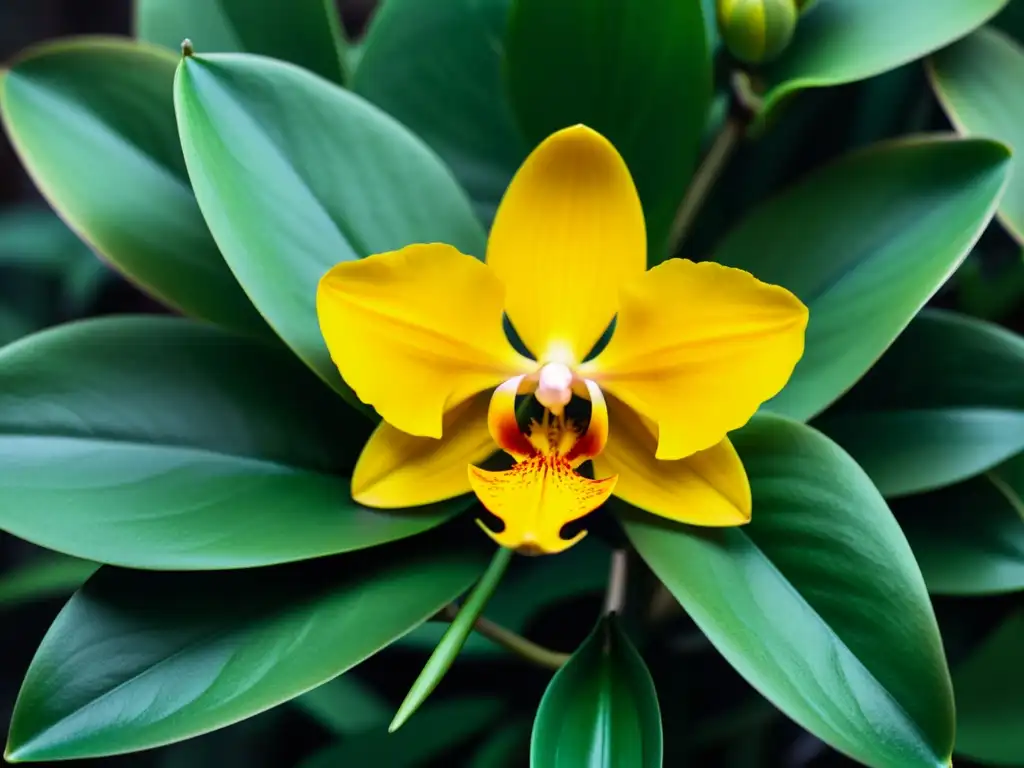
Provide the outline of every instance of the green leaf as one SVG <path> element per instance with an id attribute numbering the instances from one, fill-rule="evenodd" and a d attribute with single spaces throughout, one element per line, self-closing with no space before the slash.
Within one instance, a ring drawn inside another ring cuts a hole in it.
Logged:
<path id="1" fill-rule="evenodd" d="M 172 87 L 176 58 L 163 50 L 120 40 L 82 39 L 41 45 L 23 54 L 0 81 L 0 104 L 8 134 L 21 160 L 40 190 L 74 231 L 129 278 L 162 301 L 186 313 L 236 329 L 266 333 L 266 327 L 225 264 L 203 220 L 190 187 L 174 121 Z"/>
<path id="2" fill-rule="evenodd" d="M 982 28 L 972 35 L 941 51 L 930 59 L 928 69 L 934 91 L 950 120 L 961 134 L 999 139 L 1017 152 L 1024 150 L 1024 96 L 1019 85 L 1024 81 L 1024 49 L 1010 37 L 994 29 Z M 1013 172 L 999 208 L 1000 221 L 1018 242 L 1024 243 L 1024 174 Z"/>
<path id="3" fill-rule="evenodd" d="M 385 0 L 371 22 L 352 82 L 353 90 L 401 121 L 442 157 L 471 198 L 478 217 L 489 227 L 505 189 L 526 155 L 526 147 L 507 100 L 502 70 L 506 22 L 511 0 L 448 0 L 444 2 L 424 2 L 420 0 Z"/>
<path id="4" fill-rule="evenodd" d="M 1024 730 L 1020 727 L 1024 720 L 1024 667 L 1021 663 L 1021 651 L 1024 646 L 1024 611 L 1017 610 L 962 664 L 954 670 L 958 720 L 956 751 L 975 760 L 991 764 L 1019 766 L 1024 762 Z"/>
<path id="5" fill-rule="evenodd" d="M 766 408 L 802 420 L 815 416 L 852 386 L 872 365 L 966 256 L 992 217 L 1007 175 L 1010 159 L 1005 146 L 988 141 L 920 138 L 886 143 L 851 154 L 809 176 L 755 210 L 720 243 L 713 256 L 717 262 L 745 269 L 764 281 L 781 285 L 793 291 L 811 309 L 805 352 L 786 388 Z"/>
<path id="6" fill-rule="evenodd" d="M 361 506 L 351 500 L 348 473 L 370 428 L 281 346 L 176 318 L 120 316 L 68 325 L 27 338 L 0 351 L 0 527 L 34 543 L 86 559 L 131 567 L 181 570 L 249 567 L 309 558 L 366 547 L 419 533 L 448 519 L 468 503 L 466 498 L 411 511 L 383 512 Z"/>
<path id="7" fill-rule="evenodd" d="M 538 143 L 555 130 L 581 122 L 604 134 L 624 156 L 636 183 L 646 217 L 650 258 L 653 264 L 665 259 L 668 234 L 697 159 L 711 99 L 712 66 L 700 0 L 648 0 L 641 2 L 578 0 L 514 0 L 507 42 L 508 80 L 513 107 L 529 141 Z"/>
<path id="8" fill-rule="evenodd" d="M 72 262 L 77 261 L 89 251 L 57 215 L 48 209 L 35 205 L 23 205 L 0 210 L 0 264 L 39 270 L 46 273 L 58 275 L 65 271 Z"/>
<path id="9" fill-rule="evenodd" d="M 37 558 L 31 562 L 16 569 L 0 575 L 0 609 L 8 609 L 31 601 L 65 595 L 74 591 L 100 567 L 96 563 L 53 554 L 48 554 Z"/>
<path id="10" fill-rule="evenodd" d="M 477 257 L 484 253 L 485 236 L 460 188 L 437 157 L 402 126 L 364 100 L 291 65 L 242 53 L 183 58 L 175 84 L 175 103 L 184 152 L 199 203 L 227 261 L 257 307 L 289 346 L 320 376 L 355 405 L 362 405 L 341 379 L 321 336 L 315 305 L 317 285 L 322 275 L 339 261 L 350 260 L 420 242 L 445 242 Z"/>
<path id="11" fill-rule="evenodd" d="M 389 733 L 383 728 L 348 738 L 319 752 L 300 764 L 300 768 L 329 768 L 371 766 L 382 768 L 412 768 L 429 764 L 489 726 L 498 718 L 502 708 L 501 703 L 495 699 L 466 697 L 432 702 L 425 706 L 417 717 L 396 733 Z"/>
<path id="12" fill-rule="evenodd" d="M 930 490 L 969 478 L 1024 450 L 1024 339 L 994 324 L 944 311 L 926 310 L 915 319 L 880 360 L 850 392 L 817 420 L 814 425 L 840 444 L 865 469 L 884 496 L 896 496 Z"/>
<path id="13" fill-rule="evenodd" d="M 498 547 L 487 569 L 461 606 L 419 675 L 411 687 L 388 728 L 391 733 L 401 728 L 426 700 L 443 678 L 453 663 L 472 632 L 474 626 L 501 580 L 514 554 L 514 550 Z"/>
<path id="14" fill-rule="evenodd" d="M 968 34 L 986 22 L 1007 4 L 1008 0 L 904 0 L 894 3 L 889 0 L 825 0 L 813 4 L 801 17 L 793 43 L 766 75 L 768 84 L 764 107 L 766 115 L 787 96 L 802 89 L 839 85 L 869 78 L 925 56 Z"/>
<path id="15" fill-rule="evenodd" d="M 179 51 L 183 40 L 189 38 L 197 51 L 204 53 L 246 52 L 259 54 L 294 63 L 339 84 L 346 80 L 344 60 L 346 46 L 334 0 L 290 0 L 286 4 L 276 0 L 135 0 L 135 21 L 137 37 Z"/>
<path id="16" fill-rule="evenodd" d="M 911 551 L 895 519 L 865 473 L 840 448 L 811 428 L 771 414 L 761 414 L 732 436 L 751 480 L 754 515 L 748 526 L 718 529 L 688 527 L 625 508 L 622 523 L 638 552 L 721 653 L 755 688 L 803 727 L 838 750 L 873 768 L 946 768 L 953 747 L 954 719 L 952 692 L 940 635 L 924 584 Z"/>
<path id="17" fill-rule="evenodd" d="M 531 768 L 575 768 L 586 765 L 590 768 L 629 766 L 633 768 L 661 768 L 663 747 L 661 719 L 655 686 L 645 663 L 613 614 L 603 618 L 588 638 L 553 677 L 540 703 L 533 729 L 531 748 Z"/>
<path id="18" fill-rule="evenodd" d="M 486 739 L 473 754 L 466 768 L 518 768 L 526 763 L 528 758 L 530 734 L 531 730 L 529 720 L 514 720 L 492 731 Z"/>
<path id="19" fill-rule="evenodd" d="M 358 679 L 352 672 L 322 685 L 296 698 L 293 703 L 335 734 L 347 735 L 385 727 L 390 718 L 391 706 L 369 686 Z"/>
<path id="20" fill-rule="evenodd" d="M 179 741 L 226 726 L 280 704 L 346 671 L 422 622 L 468 587 L 484 566 L 478 550 L 456 540 L 449 529 L 418 540 L 302 564 L 216 573 L 151 573 L 103 568 L 71 599 L 45 637 L 26 676 L 13 716 L 5 758 L 16 762 L 95 757 L 130 752 Z"/>
<path id="21" fill-rule="evenodd" d="M 932 493 L 903 499 L 895 509 L 914 552 L 931 593 L 943 595 L 980 595 L 1024 591 L 1024 453 L 969 481 Z"/>

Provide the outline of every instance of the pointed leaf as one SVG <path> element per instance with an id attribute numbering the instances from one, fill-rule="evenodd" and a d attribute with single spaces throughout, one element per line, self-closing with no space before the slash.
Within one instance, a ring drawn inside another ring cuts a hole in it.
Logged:
<path id="1" fill-rule="evenodd" d="M 1021 651 L 1024 646 L 1024 610 L 1012 615 L 963 663 L 955 669 L 954 680 L 957 698 L 958 727 L 956 748 L 958 753 L 979 761 L 998 765 L 1019 766 L 1024 762 L 1024 692 L 1024 667 L 1021 663 Z"/>
<path id="2" fill-rule="evenodd" d="M 282 338 L 320 376 L 356 405 L 358 401 L 334 367 L 320 332 L 315 305 L 318 280 L 334 264 L 418 242 L 445 242 L 476 256 L 484 254 L 484 234 L 462 190 L 436 156 L 403 127 L 364 100 L 291 65 L 256 56 L 225 54 L 183 58 L 175 83 L 175 104 L 185 156 L 201 208 L 227 261 L 254 302 Z"/>
<path id="3" fill-rule="evenodd" d="M 276 0 L 135 0 L 135 18 L 137 37 L 179 51 L 183 39 L 190 39 L 196 50 L 205 53 L 247 52 L 261 54 L 296 64 L 337 83 L 345 82 L 344 54 L 346 49 L 335 0 L 290 0 L 286 4 Z"/>
<path id="4" fill-rule="evenodd" d="M 1004 146 L 989 141 L 919 138 L 883 144 L 851 154 L 818 171 L 753 211 L 716 249 L 712 258 L 724 264 L 748 270 L 759 279 L 787 287 L 811 309 L 805 353 L 786 388 L 766 408 L 802 420 L 816 415 L 852 386 L 872 365 L 966 256 L 992 217 L 1008 171 L 1010 157 Z"/>
<path id="5" fill-rule="evenodd" d="M 488 227 L 507 186 L 528 151 L 509 106 L 502 71 L 506 22 L 511 0 L 463 0 L 427 3 L 420 0 L 385 0 L 371 22 L 352 82 L 352 89 L 399 120 L 441 156 L 469 195 L 478 216 Z"/>
<path id="6" fill-rule="evenodd" d="M 759 691 L 802 726 L 834 748 L 873 768 L 946 768 L 952 751 L 954 724 L 952 692 L 938 628 L 921 575 L 899 526 L 864 472 L 840 449 L 815 429 L 765 413 L 731 436 L 751 479 L 754 513 L 749 526 L 722 529 L 692 528 L 629 509 L 623 515 L 626 532 L 639 553 L 722 654 Z"/>
<path id="7" fill-rule="evenodd" d="M 0 609 L 7 609 L 32 601 L 70 594 L 98 569 L 98 564 L 83 560 L 48 553 L 37 558 L 33 561 L 10 571 L 0 574 Z"/>
<path id="8" fill-rule="evenodd" d="M 602 619 L 593 632 L 552 679 L 541 701 L 534 724 L 531 748 L 531 768 L 576 768 L 583 765 L 593 768 L 628 766 L 639 768 L 659 768 L 662 764 L 662 726 L 656 692 L 649 672 L 642 658 L 613 615 Z"/>
<path id="9" fill-rule="evenodd" d="M 41 45 L 22 54 L 0 81 L 0 108 L 14 148 L 38 187 L 74 231 L 124 274 L 160 300 L 187 313 L 240 330 L 267 332 L 265 325 L 224 262 L 202 218 L 189 183 L 174 122 L 172 87 L 176 57 L 160 49 L 114 39 L 82 39 Z"/>
<path id="10" fill-rule="evenodd" d="M 515 111 L 528 139 L 534 144 L 561 128 L 581 122 L 604 134 L 625 158 L 636 183 L 647 221 L 649 254 L 654 264 L 666 258 L 667 235 L 696 163 L 711 97 L 712 66 L 700 0 L 649 0 L 642 2 L 575 0 L 514 0 L 508 35 L 507 67 L 510 92 Z"/>
<path id="11" fill-rule="evenodd" d="M 370 427 L 280 345 L 175 318 L 119 316 L 63 326 L 23 340 L 0 351 L 0 528 L 40 545 L 83 558 L 132 567 L 185 570 L 251 567 L 314 557 L 366 547 L 419 533 L 444 521 L 466 506 L 467 499 L 406 511 L 384 512 L 363 507 L 351 500 L 348 474 Z"/>
<path id="12" fill-rule="evenodd" d="M 1024 79 L 1024 48 L 1010 37 L 994 29 L 982 28 L 970 36 L 939 52 L 929 60 L 929 72 L 933 88 L 952 123 L 964 135 L 994 138 L 1004 142 L 1018 153 L 1024 150 L 1024 97 L 1019 86 Z M 1019 242 L 1024 243 L 1024 175 L 1014 170 L 999 209 L 1000 221 Z"/>
<path id="13" fill-rule="evenodd" d="M 896 510 L 931 593 L 943 595 L 980 595 L 1024 591 L 1024 453 L 971 480 L 936 492 L 907 498 L 897 505 Z"/>
<path id="14" fill-rule="evenodd" d="M 903 0 L 895 4 L 888 0 L 819 0 L 810 5 L 800 20 L 791 46 L 767 73 L 768 87 L 765 103 L 765 112 L 774 108 L 788 95 L 801 89 L 833 86 L 869 78 L 925 56 L 968 34 L 986 22 L 1007 4 L 1008 0 Z"/>
<path id="15" fill-rule="evenodd" d="M 370 656 L 435 613 L 467 587 L 484 567 L 478 552 L 451 538 L 449 530 L 419 540 L 303 564 L 217 573 L 149 573 L 103 568 L 70 600 L 45 637 L 28 672 L 13 714 L 6 757 L 14 762 L 92 757 L 125 753 L 183 740 L 248 718 L 323 683 Z"/>
<path id="16" fill-rule="evenodd" d="M 1024 450 L 1024 339 L 994 324 L 943 311 L 926 310 L 917 317 L 880 360 L 854 388 L 815 422 L 815 426 L 837 441 L 865 469 L 884 496 L 897 496 L 934 489 L 972 477 Z"/>

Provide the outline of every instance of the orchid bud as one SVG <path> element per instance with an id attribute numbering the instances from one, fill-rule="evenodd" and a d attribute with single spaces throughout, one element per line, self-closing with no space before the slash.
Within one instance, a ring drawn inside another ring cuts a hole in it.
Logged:
<path id="1" fill-rule="evenodd" d="M 720 35 L 731 53 L 741 61 L 751 64 L 761 64 L 773 60 L 787 47 L 793 36 L 796 27 L 798 14 L 796 0 L 717 0 L 717 12 Z"/>

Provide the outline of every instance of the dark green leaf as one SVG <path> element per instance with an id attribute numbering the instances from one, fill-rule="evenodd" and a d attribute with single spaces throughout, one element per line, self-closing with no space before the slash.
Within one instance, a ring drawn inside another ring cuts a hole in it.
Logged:
<path id="1" fill-rule="evenodd" d="M 768 409 L 802 420 L 818 414 L 862 376 L 962 261 L 991 219 L 1008 173 L 1009 155 L 1004 146 L 988 141 L 918 138 L 887 143 L 849 155 L 810 176 L 753 211 L 715 250 L 714 260 L 748 270 L 761 280 L 785 286 L 802 299 L 810 309 L 805 353 L 785 390 L 768 404 Z"/>
<path id="2" fill-rule="evenodd" d="M 228 262 L 254 302 L 278 333 L 315 372 L 356 405 L 362 405 L 341 379 L 322 339 L 315 306 L 317 283 L 333 264 L 421 242 L 445 242 L 477 257 L 485 252 L 484 234 L 460 188 L 437 157 L 402 126 L 365 101 L 294 66 L 256 56 L 225 54 L 183 58 L 175 84 L 175 103 L 185 156 L 201 208 Z"/>
<path id="3" fill-rule="evenodd" d="M 178 140 L 172 102 L 175 56 L 159 49 L 118 40 L 85 39 L 44 44 L 23 54 L 0 81 L 0 102 L 7 131 L 20 158 L 42 192 L 75 232 L 131 279 L 159 299 L 187 313 L 240 330 L 263 332 L 267 329 L 224 262 L 202 218 L 191 189 Z"/>
<path id="4" fill-rule="evenodd" d="M 351 737 L 323 750 L 300 764 L 300 768 L 357 768 L 374 766 L 378 768 L 411 768 L 428 764 L 488 726 L 496 720 L 502 709 L 500 702 L 492 699 L 476 698 L 459 698 L 428 703 L 420 713 L 398 732 L 391 734 L 383 728 Z"/>
<path id="5" fill-rule="evenodd" d="M 280 345 L 173 318 L 120 316 L 65 326 L 27 338 L 0 351 L 0 527 L 35 543 L 86 559 L 132 567 L 186 570 L 248 567 L 313 557 L 367 547 L 418 533 L 448 519 L 467 504 L 459 500 L 411 511 L 378 512 L 352 502 L 347 476 L 370 428 Z"/>
<path id="6" fill-rule="evenodd" d="M 15 761 L 39 761 L 121 754 L 179 741 L 237 722 L 292 698 L 344 672 L 422 622 L 464 590 L 484 567 L 479 552 L 452 538 L 450 529 L 413 541 L 303 564 L 217 573 L 151 573 L 103 568 L 71 599 L 45 637 L 28 672 L 13 715 L 6 758 Z"/>
<path id="7" fill-rule="evenodd" d="M 930 61 L 929 71 L 934 90 L 951 121 L 963 135 L 995 138 L 1005 143 L 1017 152 L 1024 151 L 1024 94 L 1020 86 L 1024 79 L 1024 49 L 1008 36 L 993 29 L 983 28 L 937 54 Z M 1018 241 L 1024 243 L 1024 174 L 1013 172 L 999 208 L 999 219 Z"/>
<path id="8" fill-rule="evenodd" d="M 999 326 L 948 312 L 925 310 L 853 389 L 814 423 L 839 444 L 866 470 L 883 495 L 894 496 L 930 490 L 969 478 L 1024 450 L 1024 340 Z"/>
<path id="9" fill-rule="evenodd" d="M 513 721 L 493 731 L 474 753 L 469 762 L 467 768 L 521 768 L 528 760 L 530 733 L 530 723 L 526 721 Z"/>
<path id="10" fill-rule="evenodd" d="M 183 39 L 190 39 L 196 50 L 202 53 L 244 52 L 261 54 L 294 63 L 337 83 L 345 81 L 345 44 L 334 0 L 218 0 L 135 0 L 136 28 L 138 38 L 179 51 Z"/>
<path id="11" fill-rule="evenodd" d="M 644 661 L 613 615 L 602 619 L 593 632 L 552 679 L 540 703 L 533 729 L 531 748 L 531 768 L 593 768 L 629 766 L 633 768 L 659 768 L 662 764 L 662 726 L 655 687 Z"/>
<path id="12" fill-rule="evenodd" d="M 726 659 L 771 702 L 824 742 L 873 768 L 946 768 L 953 746 L 954 718 L 952 692 L 939 632 L 924 583 L 907 542 L 881 496 L 853 460 L 824 436 L 809 427 L 765 413 L 731 436 L 751 479 L 754 515 L 748 527 L 701 529 L 673 523 L 633 510 L 624 510 L 626 532 L 640 554 Z"/>
<path id="13" fill-rule="evenodd" d="M 489 226 L 501 197 L 527 152 L 507 101 L 502 71 L 506 21 L 511 0 L 447 0 L 441 3 L 418 0 L 385 0 L 372 20 L 351 88 L 401 121 L 442 157 L 469 195 L 479 218 Z"/>
<path id="14" fill-rule="evenodd" d="M 1024 763 L 1024 694 L 1024 666 L 1021 662 L 1021 653 L 1024 648 L 1024 611 L 1018 611 L 984 642 L 954 673 L 958 720 L 956 751 L 978 761 L 1001 765 L 1019 766 Z"/>
<path id="15" fill-rule="evenodd" d="M 812 5 L 800 19 L 795 37 L 790 47 L 767 74 L 769 86 L 765 104 L 766 110 L 772 109 L 787 95 L 806 88 L 834 86 L 868 78 L 920 58 L 966 35 L 983 24 L 1007 4 L 1008 0 L 906 0 L 894 3 L 889 0 L 821 0 Z"/>
<path id="16" fill-rule="evenodd" d="M 1024 453 L 968 481 L 933 493 L 906 498 L 897 506 L 896 511 L 923 573 L 930 592 L 945 595 L 974 595 L 1024 591 Z"/>
<path id="17" fill-rule="evenodd" d="M 374 729 L 384 729 L 391 718 L 391 706 L 369 686 L 358 679 L 352 672 L 316 688 L 295 699 L 294 703 L 334 734 L 352 734 Z"/>
<path id="18" fill-rule="evenodd" d="M 512 102 L 527 138 L 535 144 L 560 128 L 582 122 L 605 135 L 624 157 L 637 185 L 647 221 L 649 254 L 653 264 L 665 259 L 667 238 L 676 210 L 685 192 L 696 161 L 710 103 L 712 69 L 700 0 L 648 0 L 641 2 L 578 0 L 514 0 L 508 35 L 508 74 Z"/>
<path id="19" fill-rule="evenodd" d="M 52 554 L 45 554 L 25 565 L 0 575 L 0 609 L 7 609 L 27 602 L 69 594 L 78 588 L 90 576 L 98 569 L 98 564 L 78 559 Z"/>

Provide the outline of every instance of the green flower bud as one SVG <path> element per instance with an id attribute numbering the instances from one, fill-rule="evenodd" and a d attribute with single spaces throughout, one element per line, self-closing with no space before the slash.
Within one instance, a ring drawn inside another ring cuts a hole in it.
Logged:
<path id="1" fill-rule="evenodd" d="M 718 27 L 722 38 L 732 54 L 742 61 L 752 64 L 758 64 L 770 61 L 778 56 L 789 44 L 796 28 L 798 13 L 795 0 L 717 0 Z"/>

